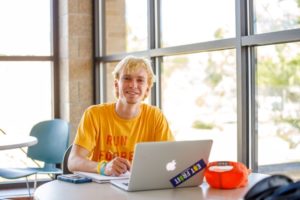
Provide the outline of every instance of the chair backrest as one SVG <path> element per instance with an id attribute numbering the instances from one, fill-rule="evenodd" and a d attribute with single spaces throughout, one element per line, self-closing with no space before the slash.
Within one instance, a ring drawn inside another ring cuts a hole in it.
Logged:
<path id="1" fill-rule="evenodd" d="M 62 162 L 63 157 L 66 150 L 68 146 L 69 136 L 69 124 L 67 121 L 60 119 L 55 119 L 51 120 L 45 121 L 40 122 L 33 126 L 31 130 L 30 135 L 35 137 L 39 140 L 37 144 L 29 147 L 28 148 L 27 156 L 35 160 L 43 161 L 45 163 L 57 164 Z"/>
<path id="2" fill-rule="evenodd" d="M 65 152 L 63 160 L 62 165 L 63 174 L 72 174 L 72 173 L 68 168 L 68 160 L 72 147 L 72 146 L 71 144 Z"/>

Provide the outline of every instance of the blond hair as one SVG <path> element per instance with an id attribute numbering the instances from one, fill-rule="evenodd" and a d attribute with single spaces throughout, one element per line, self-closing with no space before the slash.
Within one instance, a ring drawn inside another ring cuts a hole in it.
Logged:
<path id="1" fill-rule="evenodd" d="M 150 89 L 155 81 L 155 77 L 154 73 L 152 69 L 150 60 L 145 58 L 131 56 L 127 56 L 121 60 L 116 66 L 112 73 L 114 77 L 114 81 L 119 80 L 121 71 L 124 70 L 127 72 L 133 72 L 137 70 L 138 69 L 143 68 L 146 70 L 148 77 L 147 83 L 149 88 Z M 119 91 L 115 90 L 115 95 L 118 99 L 119 95 L 118 92 Z"/>

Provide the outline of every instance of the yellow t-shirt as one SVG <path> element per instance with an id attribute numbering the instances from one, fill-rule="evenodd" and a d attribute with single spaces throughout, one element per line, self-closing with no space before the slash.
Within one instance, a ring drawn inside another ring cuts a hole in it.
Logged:
<path id="1" fill-rule="evenodd" d="M 89 159 L 98 162 L 102 160 L 110 161 L 116 156 L 125 158 L 131 161 L 133 158 L 133 153 L 135 144 L 140 142 L 155 141 L 172 141 L 174 139 L 166 119 L 160 110 L 156 107 L 142 103 L 139 115 L 132 119 L 128 120 L 120 118 L 115 111 L 115 103 L 108 103 L 91 106 L 85 111 L 79 125 L 75 139 L 74 144 L 81 146 L 91 152 Z"/>

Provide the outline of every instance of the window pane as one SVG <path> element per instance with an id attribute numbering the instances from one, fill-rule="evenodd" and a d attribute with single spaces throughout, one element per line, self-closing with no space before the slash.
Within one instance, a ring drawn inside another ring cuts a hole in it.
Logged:
<path id="1" fill-rule="evenodd" d="M 177 56 L 164 57 L 162 71 L 162 108 L 170 124 L 172 130 L 177 140 L 213 139 L 214 142 L 210 158 L 210 160 L 237 160 L 237 137 L 236 84 L 235 50 L 228 50 L 223 51 Z"/>
<path id="2" fill-rule="evenodd" d="M 0 104 L 0 128 L 10 135 L 28 135 L 33 125 L 43 120 L 47 120 L 52 118 L 52 101 L 51 70 L 52 72 L 51 62 L 0 62 L 0 89 L 1 93 Z M 26 154 L 19 149 L 13 149 L 15 150 L 0 151 L 0 167 L 21 167 L 32 166 L 36 167 L 36 164 L 26 157 Z"/>
<path id="3" fill-rule="evenodd" d="M 0 1 L 0 25 L 1 29 L 0 34 L 0 55 L 51 55 L 51 39 L 50 6 L 50 0 L 43 1 L 39 0 L 10 0 L 8 1 Z"/>
<path id="4" fill-rule="evenodd" d="M 113 1 L 107 0 L 105 2 L 105 21 L 106 53 L 109 54 L 137 51 L 145 50 L 147 47 L 147 0 L 117 0 Z"/>
<path id="5" fill-rule="evenodd" d="M 254 0 L 255 17 L 256 19 L 254 20 L 256 29 L 254 33 L 261 33 L 277 31 L 298 28 L 300 28 L 300 0 Z"/>
<path id="6" fill-rule="evenodd" d="M 113 62 L 115 63 L 109 63 L 105 64 L 106 68 L 106 92 L 107 102 L 114 102 L 116 101 L 114 86 L 114 78 L 112 74 L 112 73 L 114 69 L 117 64 L 117 62 Z"/>
<path id="7" fill-rule="evenodd" d="M 256 82 L 257 94 L 256 98 L 258 109 L 258 161 L 259 169 L 264 166 L 268 165 L 290 163 L 295 163 L 300 161 L 300 100 L 300 43 L 288 43 L 290 44 L 285 44 L 266 46 L 256 48 L 257 52 L 257 84 Z"/>
<path id="8" fill-rule="evenodd" d="M 164 47 L 187 44 L 195 43 L 199 42 L 226 38 L 235 36 L 235 1 L 231 0 L 227 1 L 213 0 L 204 1 L 194 0 L 161 0 L 161 15 L 162 19 L 161 30 L 161 35 L 162 41 L 161 46 Z"/>

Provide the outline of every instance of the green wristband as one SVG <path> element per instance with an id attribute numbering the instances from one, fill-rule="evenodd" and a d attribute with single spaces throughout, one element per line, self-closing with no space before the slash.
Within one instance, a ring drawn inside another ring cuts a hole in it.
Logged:
<path id="1" fill-rule="evenodd" d="M 105 170 L 107 163 L 105 162 L 103 162 L 100 168 L 100 175 L 107 175 L 105 174 Z"/>

